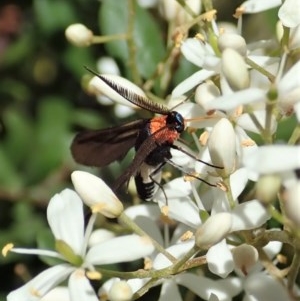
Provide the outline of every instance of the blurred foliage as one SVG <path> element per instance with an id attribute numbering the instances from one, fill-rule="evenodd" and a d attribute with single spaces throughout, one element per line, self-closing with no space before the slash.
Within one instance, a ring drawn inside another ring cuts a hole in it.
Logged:
<path id="1" fill-rule="evenodd" d="M 0 243 L 1 249 L 8 241 L 21 246 L 35 246 L 39 236 L 39 245 L 49 245 L 45 212 L 46 206 L 51 196 L 70 185 L 69 176 L 76 166 L 71 157 L 69 147 L 74 133 L 82 127 L 99 128 L 123 122 L 116 120 L 111 107 L 103 107 L 82 89 L 81 80 L 85 72 L 84 65 L 95 69 L 96 60 L 106 54 L 116 59 L 124 76 L 131 78 L 132 74 L 128 65 L 128 45 L 123 41 L 117 41 L 85 48 L 76 48 L 67 42 L 64 35 L 65 28 L 72 23 L 83 23 L 95 33 L 110 34 L 122 33 L 128 22 L 128 10 L 127 1 L 115 0 L 98 1 L 86 0 L 25 0 L 12 2 L 1 1 L 0 8 L 0 184 Z M 158 63 L 167 56 L 164 33 L 161 29 L 166 25 L 158 23 L 156 15 L 149 10 L 136 6 L 136 17 L 134 23 L 134 38 L 137 50 L 136 68 L 142 80 L 146 80 L 154 76 Z M 11 255 L 6 258 L 0 257 L 1 270 L 0 283 L 0 300 L 4 300 L 7 293 L 22 283 L 15 273 L 20 257 Z M 157 83 L 153 83 L 154 91 L 162 99 L 171 87 L 193 72 L 195 67 L 182 58 L 169 68 L 173 76 L 164 89 L 157 89 Z M 23 269 L 34 276 L 44 263 L 22 256 Z M 103 173 L 106 178 L 120 173 L 120 165 L 113 165 L 113 169 L 104 169 Z M 232 12 L 229 7 L 222 10 L 223 19 L 231 18 Z M 233 1 L 235 7 L 237 3 Z"/>

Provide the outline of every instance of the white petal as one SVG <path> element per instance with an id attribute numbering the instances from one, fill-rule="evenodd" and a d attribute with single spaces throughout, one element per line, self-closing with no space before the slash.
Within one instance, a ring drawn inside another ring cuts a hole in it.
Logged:
<path id="1" fill-rule="evenodd" d="M 84 221 L 83 204 L 80 198 L 74 191 L 69 189 L 65 189 L 60 193 L 55 195 L 50 201 L 47 210 L 47 218 L 52 231 L 54 235 L 57 240 L 62 240 L 70 246 L 77 255 L 82 255 L 82 249 L 84 237 Z"/>
<path id="2" fill-rule="evenodd" d="M 142 205 L 132 206 L 131 206 L 125 209 L 124 213 L 129 217 L 132 219 L 136 219 L 139 216 L 144 216 L 152 219 L 155 220 L 159 217 L 161 212 L 160 211 L 156 204 L 140 204 Z"/>
<path id="3" fill-rule="evenodd" d="M 260 101 L 265 101 L 266 97 L 265 98 L 265 93 L 263 90 L 256 88 L 250 88 L 240 91 L 236 92 L 232 94 L 219 97 L 212 101 L 207 104 L 206 109 L 213 110 L 211 109 L 226 110 L 232 110 L 236 108 L 241 105 L 259 102 Z"/>
<path id="4" fill-rule="evenodd" d="M 164 279 L 161 289 L 160 296 L 158 300 L 159 301 L 171 301 L 169 300 L 176 301 L 182 301 L 182 298 L 180 294 L 179 289 L 177 285 L 174 280 L 170 279 L 166 279 L 165 281 Z"/>
<path id="5" fill-rule="evenodd" d="M 89 243 L 89 247 L 93 246 L 100 243 L 113 238 L 117 235 L 112 231 L 108 231 L 110 230 L 99 228 L 101 229 L 97 229 L 92 232 L 89 238 L 88 245 Z"/>
<path id="6" fill-rule="evenodd" d="M 85 204 L 89 206 L 93 213 L 99 212 L 109 218 L 114 218 L 120 215 L 124 209 L 122 204 L 112 190 L 107 186 L 103 180 L 87 172 L 79 171 L 74 171 L 71 176 L 73 184 L 76 190 L 81 197 Z"/>
<path id="7" fill-rule="evenodd" d="M 168 252 L 176 258 L 178 258 L 178 259 L 188 252 L 194 245 L 194 240 L 189 240 L 191 241 L 182 242 L 167 248 L 166 251 Z M 160 269 L 165 268 L 171 265 L 173 265 L 172 264 L 169 259 L 168 259 L 161 253 L 159 253 L 155 258 L 153 261 L 153 268 L 156 269 Z"/>
<path id="8" fill-rule="evenodd" d="M 194 228 L 195 228 L 201 224 L 201 222 L 199 214 L 199 209 L 191 199 L 192 198 L 186 197 L 182 197 L 178 196 L 180 197 L 169 198 L 168 196 L 168 216 L 173 219 L 181 222 L 185 224 Z M 159 202 L 160 207 L 161 206 L 165 206 L 165 199 L 163 202 Z"/>
<path id="9" fill-rule="evenodd" d="M 99 244 L 91 248 L 87 253 L 85 261 L 92 264 L 107 264 L 114 263 L 131 261 L 139 259 L 149 255 L 155 250 L 152 244 L 150 239 L 146 237 L 141 237 L 137 235 L 133 234 L 132 235 L 128 235 L 117 237 Z"/>
<path id="10" fill-rule="evenodd" d="M 43 297 L 40 301 L 70 301 L 69 291 L 67 287 L 57 287 L 53 289 Z"/>
<path id="11" fill-rule="evenodd" d="M 237 120 L 237 124 L 245 130 L 253 132 L 259 134 L 261 134 L 261 132 L 253 122 L 249 115 L 250 114 L 242 114 Z M 266 114 L 267 116 L 266 110 L 257 110 L 253 112 L 252 112 L 261 126 L 264 128 L 265 126 Z M 271 133 L 274 134 L 277 128 L 277 123 L 276 119 L 274 115 L 272 115 L 271 118 L 270 128 L 269 128 Z"/>
<path id="12" fill-rule="evenodd" d="M 232 231 L 248 230 L 256 228 L 262 226 L 270 217 L 270 215 L 266 208 L 257 200 L 253 200 L 238 205 L 232 210 L 233 220 Z"/>
<path id="13" fill-rule="evenodd" d="M 207 261 L 209 270 L 213 273 L 223 278 L 227 277 L 229 273 L 233 272 L 234 265 L 231 251 L 229 249 L 226 243 L 226 242 L 225 238 L 224 240 L 210 248 L 207 253 L 206 256 Z"/>
<path id="14" fill-rule="evenodd" d="M 75 269 L 69 265 L 65 264 L 60 264 L 62 265 L 57 265 L 47 269 L 18 289 L 11 292 L 7 297 L 7 301 L 18 301 L 22 300 L 31 301 L 37 301 L 42 297 L 48 292 L 59 284 L 68 277 L 68 275 Z"/>
<path id="15" fill-rule="evenodd" d="M 255 13 L 264 11 L 281 5 L 281 0 L 270 0 L 266 1 L 256 0 L 249 0 L 247 1 L 243 2 L 241 6 L 245 12 L 246 13 Z"/>
<path id="16" fill-rule="evenodd" d="M 284 26 L 293 28 L 300 24 L 300 2 L 297 0 L 285 0 L 279 10 L 278 15 L 281 21 Z"/>
<path id="17" fill-rule="evenodd" d="M 199 67 L 202 67 L 203 61 L 204 58 L 207 51 L 206 47 L 205 46 L 202 42 L 197 39 L 191 38 L 187 38 L 183 43 L 181 47 L 181 51 L 187 60 Z"/>
<path id="18" fill-rule="evenodd" d="M 223 301 L 227 301 L 231 300 L 231 297 L 237 295 L 241 289 L 240 288 L 240 284 L 238 279 L 233 280 L 229 278 L 225 280 L 213 280 L 202 276 L 189 273 L 183 273 L 176 276 L 176 282 L 192 291 L 198 296 L 205 300 L 208 300 L 212 294 L 218 297 L 218 300 Z"/>
<path id="19" fill-rule="evenodd" d="M 162 245 L 164 244 L 164 241 L 161 233 L 161 229 L 158 224 L 159 218 L 158 214 L 157 216 L 156 214 L 156 220 L 154 220 L 151 218 L 144 216 L 137 216 L 134 218 L 131 219 L 141 228 L 151 237 L 155 239 L 156 241 Z M 160 215 L 161 213 L 156 203 L 155 206 Z M 133 208 L 135 207 L 137 206 L 133 206 Z"/>
<path id="20" fill-rule="evenodd" d="M 245 188 L 248 181 L 248 174 L 246 169 L 245 168 L 241 168 L 237 170 L 230 176 L 230 184 L 233 198 L 235 201 L 244 189 Z"/>
<path id="21" fill-rule="evenodd" d="M 300 102 L 297 103 L 297 105 L 296 103 L 294 107 L 295 113 L 299 124 L 300 122 Z"/>
<path id="22" fill-rule="evenodd" d="M 279 82 L 278 85 L 279 92 L 284 99 L 286 93 L 290 93 L 292 89 L 293 90 L 298 88 L 300 84 L 300 76 L 299 78 L 300 70 L 300 61 L 299 61 L 293 65 L 282 78 Z"/>
<path id="23" fill-rule="evenodd" d="M 204 81 L 210 77 L 215 74 L 215 71 L 205 70 L 207 69 L 203 69 L 201 70 L 196 72 L 189 77 L 182 81 L 181 83 L 176 86 L 172 92 L 172 96 L 175 97 L 181 96 L 196 86 Z"/>
<path id="24" fill-rule="evenodd" d="M 69 286 L 70 298 L 73 301 L 80 301 L 84 300 L 95 301 L 99 301 L 98 297 L 97 297 L 95 292 L 89 281 L 86 277 L 85 275 L 85 271 L 82 269 L 77 269 L 70 275 L 68 286 Z"/>
<path id="25" fill-rule="evenodd" d="M 292 300 L 289 295 L 287 291 L 281 283 L 270 276 L 266 275 L 262 273 L 255 273 L 249 276 L 246 281 L 244 286 L 247 294 L 256 298 L 256 300 L 270 301 L 279 300 L 291 301 Z"/>
<path id="26" fill-rule="evenodd" d="M 258 173 L 263 174 L 282 172 L 288 171 L 300 168 L 300 147 L 298 146 L 276 145 L 271 146 L 262 146 L 253 151 L 249 155 L 245 156 L 243 162 L 245 166 L 249 171 Z"/>

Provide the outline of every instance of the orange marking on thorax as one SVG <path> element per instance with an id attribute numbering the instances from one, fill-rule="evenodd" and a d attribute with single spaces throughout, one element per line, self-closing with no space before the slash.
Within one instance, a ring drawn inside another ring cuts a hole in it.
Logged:
<path id="1" fill-rule="evenodd" d="M 150 130 L 151 134 L 154 134 L 156 140 L 160 143 L 166 142 L 166 141 L 172 144 L 173 143 L 178 139 L 180 135 L 179 134 L 175 129 L 169 129 L 166 125 L 166 120 L 167 116 L 165 115 L 166 116 L 161 116 L 152 118 L 150 124 Z"/>

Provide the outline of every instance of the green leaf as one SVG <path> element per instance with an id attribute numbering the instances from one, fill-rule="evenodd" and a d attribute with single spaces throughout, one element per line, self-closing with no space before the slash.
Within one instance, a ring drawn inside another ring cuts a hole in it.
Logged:
<path id="1" fill-rule="evenodd" d="M 70 156 L 70 153 L 69 149 L 71 141 L 70 142 L 71 137 L 70 132 L 71 109 L 68 105 L 66 100 L 60 97 L 52 96 L 41 100 L 38 110 L 38 121 L 36 126 L 35 141 L 35 147 L 31 154 L 31 156 L 28 161 L 28 165 L 27 169 L 29 175 L 28 180 L 31 182 L 35 182 L 44 178 L 47 174 L 60 166 L 64 160 Z"/>
<path id="2" fill-rule="evenodd" d="M 1 58 L 1 68 L 15 66 L 19 64 L 24 64 L 24 62 L 28 56 L 30 56 L 34 49 L 36 44 L 35 38 L 32 32 L 24 32 L 14 43 L 10 45 L 8 49 L 6 50 Z"/>
<path id="3" fill-rule="evenodd" d="M 36 15 L 39 27 L 42 30 L 46 33 L 50 34 L 57 30 L 63 29 L 69 25 L 76 22 L 78 19 L 77 15 L 75 12 L 74 7 L 71 2 L 66 1 L 52 0 L 35 0 L 34 4 L 35 14 Z"/>
<path id="4" fill-rule="evenodd" d="M 16 193 L 23 187 L 22 178 L 20 174 L 17 170 L 17 168 L 13 163 L 8 157 L 6 152 L 4 151 L 2 146 L 0 146 L 0 176 L 1 190 L 6 190 L 9 192 Z"/>
<path id="5" fill-rule="evenodd" d="M 142 8 L 137 5 L 135 9 L 136 13 L 134 17 L 134 41 L 137 53 L 136 56 L 136 61 L 137 67 L 141 75 L 146 78 L 149 78 L 155 70 L 158 64 L 163 58 L 165 54 L 165 49 L 160 29 L 155 20 L 148 11 Z M 108 35 L 126 33 L 128 26 L 128 18 L 129 14 L 127 1 L 111 0 L 105 0 L 100 8 L 100 27 L 103 34 Z M 125 40 L 120 40 L 107 43 L 106 46 L 110 55 L 118 59 L 121 59 L 124 65 L 126 66 L 128 62 L 129 54 L 127 45 Z"/>
<path id="6" fill-rule="evenodd" d="M 111 0 L 104 0 L 100 7 L 99 18 L 100 30 L 103 35 L 109 35 L 122 34 L 126 33 L 127 29 L 128 17 L 128 6 L 127 1 Z M 125 40 L 116 40 L 118 41 L 113 41 L 106 44 L 106 48 L 110 55 L 118 59 L 122 60 L 125 65 L 128 58 L 128 50 L 127 45 Z"/>
<path id="7" fill-rule="evenodd" d="M 26 159 L 34 144 L 28 142 L 32 140 L 33 134 L 32 124 L 29 121 L 25 116 L 15 109 L 11 107 L 11 109 L 5 111 L 3 115 L 4 117 L 4 122 L 6 129 L 7 134 L 5 139 L 3 142 L 3 146 L 8 157 L 11 162 L 16 166 L 21 166 Z"/>
<path id="8" fill-rule="evenodd" d="M 91 48 L 84 48 L 74 47 L 73 45 L 69 45 L 66 49 L 62 55 L 63 61 L 63 62 L 67 68 L 73 75 L 77 77 L 78 80 L 81 80 L 82 76 L 86 71 L 83 66 L 88 66 L 92 67 L 94 64 L 94 60 L 92 56 L 92 53 Z"/>

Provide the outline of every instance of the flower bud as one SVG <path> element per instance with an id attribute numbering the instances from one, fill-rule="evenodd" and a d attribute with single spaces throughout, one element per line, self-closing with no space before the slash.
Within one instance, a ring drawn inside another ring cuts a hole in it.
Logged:
<path id="1" fill-rule="evenodd" d="M 234 50 L 239 53 L 242 57 L 245 57 L 247 53 L 247 47 L 245 39 L 241 36 L 237 34 L 231 33 L 222 33 L 218 39 L 218 46 L 221 52 L 223 52 L 225 49 L 230 48 Z"/>
<path id="2" fill-rule="evenodd" d="M 99 178 L 87 172 L 79 171 L 74 171 L 71 176 L 72 181 L 75 189 L 85 204 L 90 207 L 92 212 L 94 213 L 98 212 L 109 218 L 115 218 L 119 216 L 124 210 L 123 205 L 117 197 L 109 187 Z"/>
<path id="3" fill-rule="evenodd" d="M 228 83 L 232 90 L 236 91 L 248 88 L 250 83 L 250 79 L 246 64 L 243 57 L 236 51 L 227 47 L 222 54 L 221 64 L 223 73 Z"/>
<path id="4" fill-rule="evenodd" d="M 206 104 L 210 103 L 210 101 L 220 96 L 220 92 L 217 86 L 211 81 L 207 81 L 207 82 L 201 84 L 196 88 L 195 95 L 195 102 L 202 106 L 204 110 L 209 111 L 206 107 Z"/>
<path id="5" fill-rule="evenodd" d="M 128 301 L 132 299 L 133 293 L 131 288 L 129 284 L 125 281 L 115 281 L 112 285 L 108 293 L 108 297 L 110 301 Z"/>
<path id="6" fill-rule="evenodd" d="M 213 164 L 217 166 L 223 167 L 223 169 L 214 169 L 221 177 L 226 177 L 233 173 L 236 169 L 236 141 L 235 132 L 231 123 L 225 118 L 221 118 L 214 127 L 209 137 L 208 143 L 208 147 L 211 159 Z"/>
<path id="7" fill-rule="evenodd" d="M 120 73 L 119 67 L 118 66 L 116 62 L 112 57 L 104 56 L 97 61 L 97 70 L 102 74 L 112 74 L 119 75 Z"/>
<path id="8" fill-rule="evenodd" d="M 176 20 L 176 24 L 182 24 L 188 20 L 192 19 L 192 18 L 185 10 L 181 5 L 176 2 L 178 1 L 168 0 L 163 0 L 159 1 L 159 10 L 161 14 L 167 21 Z M 201 10 L 201 1 L 197 0 L 186 0 L 186 5 L 193 11 L 195 15 L 199 15 Z"/>
<path id="9" fill-rule="evenodd" d="M 242 273 L 246 276 L 249 272 L 252 266 L 253 266 L 257 263 L 258 259 L 258 254 L 257 249 L 252 246 L 247 244 L 243 244 L 237 247 L 233 249 L 232 248 L 232 252 L 234 263 L 236 267 L 237 268 L 242 271 Z"/>
<path id="10" fill-rule="evenodd" d="M 219 242 L 230 232 L 232 225 L 233 220 L 231 214 L 227 212 L 222 212 L 211 216 L 198 228 L 195 234 L 195 242 L 198 247 L 202 249 L 209 249 L 213 245 Z"/>
<path id="11" fill-rule="evenodd" d="M 93 32 L 84 25 L 79 23 L 77 23 L 71 25 L 67 27 L 65 31 L 65 35 L 68 41 L 74 45 L 80 47 L 86 47 L 91 45 L 93 40 Z"/>
<path id="12" fill-rule="evenodd" d="M 281 182 L 281 178 L 277 175 L 262 175 L 259 179 L 257 183 L 256 190 L 256 198 L 263 203 L 268 204 L 275 201 L 276 200 L 276 196 L 280 188 Z"/>

